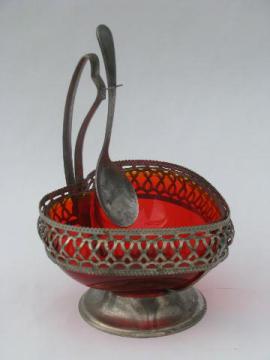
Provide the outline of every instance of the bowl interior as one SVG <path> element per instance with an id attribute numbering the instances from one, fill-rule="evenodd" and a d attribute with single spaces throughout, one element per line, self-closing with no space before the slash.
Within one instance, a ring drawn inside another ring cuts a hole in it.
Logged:
<path id="1" fill-rule="evenodd" d="M 127 229 L 150 228 L 167 228 L 204 225 L 222 220 L 225 214 L 224 208 L 220 202 L 216 193 L 208 187 L 206 182 L 199 181 L 194 177 L 172 171 L 156 169 L 147 170 L 145 169 L 138 169 L 134 170 L 126 169 L 125 173 L 131 182 L 137 192 L 139 204 L 139 214 L 137 220 Z M 100 206 L 94 188 L 90 182 L 90 189 L 84 193 L 63 196 L 55 201 L 49 209 L 47 215 L 50 219 L 67 225 L 80 226 L 94 228 L 108 228 L 115 229 L 119 228 L 110 221 Z"/>

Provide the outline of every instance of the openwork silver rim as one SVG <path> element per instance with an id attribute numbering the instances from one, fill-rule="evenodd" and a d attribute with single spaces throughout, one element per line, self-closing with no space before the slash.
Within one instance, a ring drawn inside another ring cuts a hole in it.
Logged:
<path id="1" fill-rule="evenodd" d="M 47 215 L 54 205 L 70 197 L 74 198 L 84 196 L 94 189 L 94 172 L 90 173 L 86 179 L 78 186 L 65 187 L 44 196 L 40 203 L 40 216 L 38 222 L 38 230 L 49 258 L 63 269 L 81 273 L 98 275 L 135 276 L 155 276 L 204 271 L 209 271 L 228 256 L 228 248 L 232 241 L 234 234 L 228 205 L 216 189 L 202 177 L 192 171 L 180 166 L 164 162 L 140 160 L 118 161 L 117 163 L 130 178 L 131 182 L 136 185 L 136 171 L 143 171 L 147 177 L 146 182 L 151 180 L 151 176 L 159 176 L 162 184 L 164 175 L 171 179 L 172 184 L 164 190 L 160 184 L 158 194 L 151 195 L 152 188 L 147 184 L 147 189 L 137 189 L 139 197 L 157 197 L 166 201 L 173 201 L 182 205 L 187 196 L 185 192 L 188 184 L 189 188 L 193 185 L 200 191 L 190 195 L 185 205 L 195 211 L 199 209 L 206 218 L 214 217 L 213 210 L 208 206 L 210 202 L 214 202 L 218 211 L 222 214 L 222 220 L 198 226 L 172 228 L 136 229 L 114 229 L 72 226 L 53 220 Z M 122 247 L 124 251 L 123 256 L 115 256 L 115 250 Z M 173 193 L 176 181 L 181 184 L 181 188 Z M 74 248 L 72 256 L 67 251 L 68 246 Z M 172 257 L 165 256 L 166 248 L 171 252 Z M 181 250 L 186 248 L 185 257 Z M 83 251 L 87 249 L 87 258 Z M 136 250 L 139 255 L 133 256 Z M 63 208 L 63 214 L 67 210 Z"/>

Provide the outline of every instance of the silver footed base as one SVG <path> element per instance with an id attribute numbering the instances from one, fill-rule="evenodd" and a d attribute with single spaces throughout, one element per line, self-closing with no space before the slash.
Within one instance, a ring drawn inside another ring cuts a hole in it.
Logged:
<path id="1" fill-rule="evenodd" d="M 163 336 L 182 331 L 196 324 L 202 318 L 206 311 L 206 302 L 202 294 L 192 287 L 185 290 L 179 291 L 169 291 L 167 294 L 155 297 L 139 297 L 137 298 L 120 296 L 108 291 L 93 289 L 89 289 L 81 298 L 79 304 L 79 311 L 84 320 L 91 325 L 105 332 L 121 336 L 136 337 L 152 337 Z"/>

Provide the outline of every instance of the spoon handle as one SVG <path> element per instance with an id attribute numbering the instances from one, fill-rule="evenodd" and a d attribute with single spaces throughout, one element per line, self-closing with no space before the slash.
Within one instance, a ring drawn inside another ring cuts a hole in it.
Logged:
<path id="1" fill-rule="evenodd" d="M 110 30 L 107 26 L 103 25 L 99 25 L 97 28 L 97 37 L 101 50 L 105 66 L 107 78 L 108 88 L 117 86 L 116 85 L 116 67 L 115 54 L 114 43 L 112 34 Z"/>
<path id="2" fill-rule="evenodd" d="M 111 135 L 115 107 L 116 91 L 116 69 L 115 52 L 113 38 L 112 34 L 110 30 L 107 26 L 103 25 L 99 25 L 97 28 L 97 37 L 101 50 L 103 58 L 106 71 L 107 80 L 108 88 L 108 109 L 106 131 L 104 141 L 102 149 L 100 156 L 100 160 L 104 158 L 109 158 L 108 151 Z"/>

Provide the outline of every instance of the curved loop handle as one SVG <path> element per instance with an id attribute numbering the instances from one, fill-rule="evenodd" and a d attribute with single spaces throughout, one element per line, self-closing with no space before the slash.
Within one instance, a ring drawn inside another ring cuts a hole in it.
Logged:
<path id="1" fill-rule="evenodd" d="M 85 135 L 89 124 L 99 105 L 106 97 L 106 87 L 104 82 L 100 75 L 99 68 L 99 60 L 97 54 L 87 54 L 82 57 L 76 67 L 72 77 L 67 95 L 64 113 L 63 132 L 63 155 L 65 175 L 67 185 L 74 185 L 80 183 L 83 179 L 83 165 L 82 154 Z M 96 86 L 97 90 L 96 98 L 92 106 L 88 112 L 80 128 L 76 142 L 75 149 L 75 154 L 74 158 L 75 166 L 73 166 L 72 145 L 71 137 L 72 131 L 72 123 L 74 102 L 81 75 L 87 61 L 89 61 L 91 66 L 91 77 Z"/>

